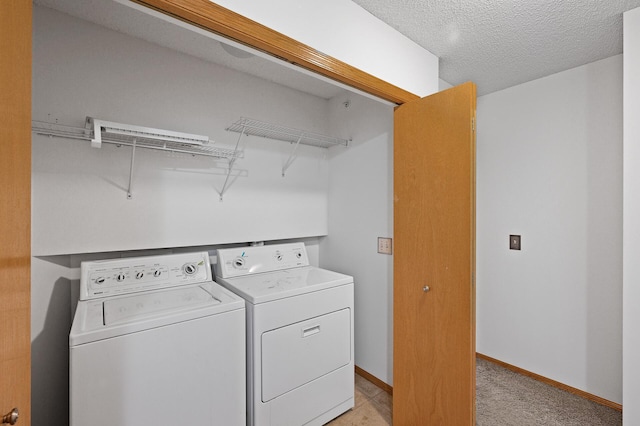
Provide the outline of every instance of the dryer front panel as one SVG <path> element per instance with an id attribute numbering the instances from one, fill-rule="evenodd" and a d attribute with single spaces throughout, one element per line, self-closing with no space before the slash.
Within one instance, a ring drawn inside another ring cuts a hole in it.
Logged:
<path id="1" fill-rule="evenodd" d="M 262 345 L 262 402 L 267 402 L 279 396 L 349 364 L 351 360 L 351 313 L 349 308 L 344 309 L 306 320 L 263 333 L 261 341 Z"/>

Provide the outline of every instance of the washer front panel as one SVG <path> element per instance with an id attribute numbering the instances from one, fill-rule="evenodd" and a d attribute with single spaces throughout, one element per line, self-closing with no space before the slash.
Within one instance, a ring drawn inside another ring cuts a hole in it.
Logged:
<path id="1" fill-rule="evenodd" d="M 173 323 L 82 345 L 70 347 L 70 426 L 124 426 L 199 425 L 245 426 L 246 419 L 245 310 L 238 310 Z"/>

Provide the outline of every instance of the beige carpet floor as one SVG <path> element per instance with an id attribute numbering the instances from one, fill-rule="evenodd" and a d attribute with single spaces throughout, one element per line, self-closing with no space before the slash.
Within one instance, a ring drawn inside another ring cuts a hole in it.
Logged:
<path id="1" fill-rule="evenodd" d="M 612 409 L 514 372 L 482 359 L 477 359 L 476 393 L 477 426 L 613 426 L 622 425 L 622 415 L 619 411 Z"/>

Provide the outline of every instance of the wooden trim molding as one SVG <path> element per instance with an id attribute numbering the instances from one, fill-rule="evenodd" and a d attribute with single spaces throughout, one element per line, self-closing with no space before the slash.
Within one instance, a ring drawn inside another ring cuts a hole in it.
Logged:
<path id="1" fill-rule="evenodd" d="M 476 357 L 493 363 L 517 373 L 524 375 L 562 390 L 572 393 L 586 399 L 619 411 L 622 411 L 622 405 L 570 386 L 545 377 L 490 357 L 476 352 Z"/>
<path id="2" fill-rule="evenodd" d="M 393 395 L 393 387 L 376 377 L 370 373 L 355 365 L 355 373 L 361 376 L 374 384 L 378 387 L 386 392 L 391 395 Z"/>
<path id="3" fill-rule="evenodd" d="M 0 311 L 0 375 L 3 389 L 0 393 L 0 415 L 4 415 L 15 406 L 20 410 L 20 425 L 31 424 L 31 269 L 31 162 L 32 34 L 32 1 L 0 1 L 0 112 L 0 233 L 0 293 L 3 307 Z"/>
<path id="4" fill-rule="evenodd" d="M 259 50 L 288 62 L 393 103 L 400 104 L 420 98 L 418 96 L 358 69 L 245 17 L 208 0 L 130 0 L 191 24 Z"/>

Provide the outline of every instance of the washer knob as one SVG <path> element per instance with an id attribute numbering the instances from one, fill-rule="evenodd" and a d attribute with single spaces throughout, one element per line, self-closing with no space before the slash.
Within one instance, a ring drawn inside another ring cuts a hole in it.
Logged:
<path id="1" fill-rule="evenodd" d="M 119 273 L 116 275 L 116 279 L 119 283 L 120 282 L 124 281 L 126 277 L 124 273 Z"/>
<path id="2" fill-rule="evenodd" d="M 188 263 L 183 266 L 183 272 L 187 275 L 194 275 L 198 270 L 198 268 L 196 264 L 192 263 Z"/>

